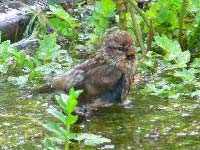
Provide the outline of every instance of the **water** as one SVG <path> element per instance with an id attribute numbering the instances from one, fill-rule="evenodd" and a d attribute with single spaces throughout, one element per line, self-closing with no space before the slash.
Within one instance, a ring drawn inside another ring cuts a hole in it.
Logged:
<path id="1" fill-rule="evenodd" d="M 118 106 L 114 106 L 110 108 L 105 108 L 98 111 L 89 119 L 91 121 L 84 121 L 76 125 L 80 128 L 81 132 L 87 132 L 102 135 L 112 140 L 112 143 L 106 145 L 102 145 L 99 149 L 136 150 L 153 150 L 168 149 L 173 150 L 175 149 L 196 150 L 200 149 L 200 101 L 188 99 L 189 100 L 171 101 L 167 101 L 152 97 L 133 96 L 133 100 L 134 104 L 132 108 L 123 108 Z M 25 91 L 18 91 L 15 87 L 3 82 L 0 85 L 0 149 L 5 150 L 38 150 L 42 149 L 42 141 L 45 135 L 45 131 L 41 126 L 41 122 L 44 122 L 50 118 L 46 111 L 50 101 L 47 95 L 37 95 L 32 97 Z M 73 150 L 82 149 L 87 149 L 85 146 L 74 146 Z M 89 149 L 95 149 L 94 147 Z"/>

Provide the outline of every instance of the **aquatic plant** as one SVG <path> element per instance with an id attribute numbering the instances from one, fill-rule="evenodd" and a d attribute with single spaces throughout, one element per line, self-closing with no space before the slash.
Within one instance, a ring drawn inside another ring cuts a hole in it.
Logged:
<path id="1" fill-rule="evenodd" d="M 46 129 L 52 133 L 53 133 L 53 136 L 49 137 L 45 140 L 45 146 L 49 148 L 47 149 L 51 149 L 55 148 L 56 144 L 54 143 L 59 143 L 64 146 L 66 150 L 70 149 L 69 148 L 69 144 L 73 141 L 77 141 L 82 142 L 87 145 L 94 145 L 92 146 L 98 145 L 104 143 L 110 142 L 110 139 L 104 138 L 104 137 L 92 134 L 84 133 L 74 133 L 72 130 L 73 125 L 77 122 L 78 118 L 78 116 L 73 114 L 77 106 L 78 102 L 77 100 L 82 91 L 80 90 L 75 90 L 71 88 L 68 95 L 64 94 L 55 97 L 57 103 L 60 110 L 56 108 L 52 107 L 50 107 L 47 111 L 59 121 L 57 122 L 50 122 L 46 124 L 43 125 Z"/>

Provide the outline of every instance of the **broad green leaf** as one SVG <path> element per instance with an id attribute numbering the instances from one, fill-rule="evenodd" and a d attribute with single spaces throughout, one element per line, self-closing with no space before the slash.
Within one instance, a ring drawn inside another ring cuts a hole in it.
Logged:
<path id="1" fill-rule="evenodd" d="M 65 125 L 66 124 L 70 126 L 77 122 L 78 118 L 78 116 L 77 115 L 73 115 L 69 114 L 67 117 Z"/>
<path id="2" fill-rule="evenodd" d="M 58 18 L 62 19 L 66 21 L 66 23 L 71 24 L 69 25 L 73 28 L 77 26 L 78 24 L 75 19 L 76 18 L 71 17 L 70 14 L 69 14 L 61 7 L 57 5 L 50 5 L 49 7 L 53 14 Z"/>
<path id="3" fill-rule="evenodd" d="M 45 128 L 49 131 L 55 134 L 57 138 L 59 138 L 63 140 L 66 140 L 67 139 L 69 134 L 64 128 L 59 126 L 58 124 L 49 122 L 49 123 L 43 125 L 44 129 Z"/>
<path id="4" fill-rule="evenodd" d="M 56 5 L 54 6 L 55 5 L 50 5 L 49 7 L 51 11 L 51 14 L 53 14 L 53 16 L 49 18 L 49 24 L 51 28 L 61 34 L 67 37 L 72 37 L 76 35 L 75 28 L 79 26 L 79 25 L 75 19 L 76 18 L 71 17 L 70 14 L 69 14 L 61 7 Z"/>
<path id="5" fill-rule="evenodd" d="M 92 39 L 94 41 L 99 38 L 99 36 L 103 35 L 103 34 L 105 31 L 109 26 L 110 21 L 110 17 L 114 16 L 116 8 L 115 2 L 112 0 L 101 0 L 96 2 L 95 9 L 92 15 L 89 20 L 89 25 L 90 23 L 93 28 L 94 26 L 94 30 L 95 34 L 93 34 Z"/>
<path id="6" fill-rule="evenodd" d="M 56 41 L 57 37 L 56 39 L 56 34 L 52 34 L 48 35 L 44 36 L 44 37 L 39 43 L 40 45 L 37 51 L 37 54 L 35 59 L 38 59 L 45 64 L 46 63 L 53 61 L 55 59 L 57 52 L 60 48 L 60 47 L 61 46 L 57 45 Z"/>
<path id="7" fill-rule="evenodd" d="M 52 114 L 52 115 L 63 123 L 65 124 L 67 117 L 62 113 L 58 111 L 58 110 L 53 107 L 47 109 L 48 113 Z"/>
<path id="8" fill-rule="evenodd" d="M 57 102 L 62 109 L 64 112 L 65 110 L 67 106 L 66 107 L 66 102 L 68 98 L 68 96 L 64 94 L 58 95 L 60 96 L 56 95 L 55 98 Z"/>
<path id="9" fill-rule="evenodd" d="M 168 38 L 167 36 L 163 35 L 161 36 L 155 36 L 155 43 L 164 50 L 165 54 L 165 57 L 164 58 L 170 61 L 176 59 L 177 55 L 178 57 L 181 52 L 181 48 L 178 42 L 176 41 L 174 41 Z"/>
<path id="10" fill-rule="evenodd" d="M 189 82 L 193 81 L 195 78 L 195 70 L 193 69 L 188 69 L 190 70 L 184 69 L 181 71 L 176 71 L 174 74 L 174 76 L 179 77 L 184 81 L 187 82 L 185 81 Z"/>
<path id="11" fill-rule="evenodd" d="M 155 28 L 157 32 L 161 34 L 166 33 L 173 32 L 179 27 L 178 16 L 181 9 L 181 0 L 159 0 L 152 3 L 150 3 L 150 7 L 145 13 L 146 16 L 151 20 L 152 20 L 154 28 Z"/>
<path id="12" fill-rule="evenodd" d="M 177 64 L 178 67 L 180 68 L 187 67 L 187 63 L 191 60 L 190 59 L 191 56 L 189 51 L 183 51 L 185 52 L 181 52 L 176 58 L 178 59 L 175 60 Z"/>
<path id="13" fill-rule="evenodd" d="M 164 58 L 168 61 L 175 61 L 176 63 L 176 67 L 180 68 L 187 67 L 187 64 L 190 60 L 190 53 L 191 52 L 187 51 L 182 52 L 181 48 L 178 42 L 174 40 L 169 39 L 167 36 L 163 35 L 161 36 L 156 36 L 155 39 L 156 44 L 162 48 L 164 50 L 165 54 Z"/>
<path id="14" fill-rule="evenodd" d="M 75 109 L 78 103 L 78 98 L 80 94 L 82 91 L 80 90 L 75 91 L 73 88 L 71 89 L 70 89 L 69 93 L 69 97 L 68 97 L 66 110 L 67 114 L 71 114 Z"/>

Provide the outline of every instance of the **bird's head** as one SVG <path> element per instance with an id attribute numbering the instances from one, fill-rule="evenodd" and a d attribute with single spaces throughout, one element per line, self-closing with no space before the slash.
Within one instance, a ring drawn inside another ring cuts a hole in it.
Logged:
<path id="1" fill-rule="evenodd" d="M 104 44 L 103 46 L 106 54 L 108 58 L 108 59 L 112 60 L 112 62 L 118 66 L 124 68 L 122 67 L 126 68 L 127 64 L 133 64 L 135 61 L 135 50 L 132 46 L 132 38 L 128 32 L 117 29 L 117 30 L 112 31 L 107 33 L 104 40 Z"/>

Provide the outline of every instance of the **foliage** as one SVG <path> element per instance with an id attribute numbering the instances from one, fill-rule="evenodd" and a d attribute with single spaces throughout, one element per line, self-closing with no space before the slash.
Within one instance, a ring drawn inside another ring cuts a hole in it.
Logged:
<path id="1" fill-rule="evenodd" d="M 51 28 L 58 33 L 59 33 L 65 36 L 66 37 L 75 37 L 76 33 L 77 32 L 73 32 L 76 30 L 74 29 L 78 27 L 78 25 L 79 25 L 75 19 L 76 18 L 71 17 L 66 11 L 59 6 L 50 5 L 49 7 L 50 9 L 50 17 L 48 19 L 49 24 L 48 22 L 48 24 L 50 27 Z"/>
<path id="2" fill-rule="evenodd" d="M 90 22 L 93 28 L 94 28 L 94 32 L 93 37 L 92 37 L 94 41 L 98 39 L 98 37 L 102 36 L 107 28 L 109 27 L 111 22 L 111 18 L 114 17 L 116 8 L 115 2 L 114 4 L 113 0 L 100 0 L 102 1 L 97 1 L 95 6 L 95 10 L 94 10 L 92 15 L 90 19 Z"/>
<path id="3" fill-rule="evenodd" d="M 22 51 L 16 49 L 11 45 L 9 41 L 5 41 L 0 44 L 0 74 L 3 75 L 7 75 L 11 76 L 7 79 L 12 83 L 21 87 L 25 86 L 28 82 L 35 83 L 41 83 L 43 80 L 43 76 L 46 75 L 50 75 L 53 73 L 57 74 L 59 73 L 63 73 L 68 68 L 71 66 L 73 62 L 66 50 L 64 51 L 60 49 L 60 47 L 57 43 L 57 35 L 53 33 L 54 34 L 49 34 L 44 36 L 39 42 L 39 47 L 36 51 L 34 56 L 30 56 L 26 54 Z"/>
<path id="4" fill-rule="evenodd" d="M 73 40 L 77 38 L 77 34 L 75 31 L 75 29 L 79 27 L 79 25 L 78 21 L 74 18 L 61 7 L 62 6 L 56 5 L 49 5 L 49 11 L 45 12 L 34 10 L 32 12 L 33 16 L 30 21 L 25 33 L 25 36 L 29 35 L 33 29 L 33 34 L 35 34 L 38 36 L 43 36 L 48 33 L 56 32 L 58 35 L 63 36 L 67 38 L 69 38 Z"/>
<path id="5" fill-rule="evenodd" d="M 155 44 L 160 47 L 162 51 L 165 51 L 163 53 L 159 54 L 155 52 L 148 52 L 147 57 L 146 57 L 144 62 L 140 68 L 142 73 L 148 73 L 144 70 L 151 70 L 149 73 L 150 76 L 148 84 L 144 87 L 143 94 L 149 94 L 158 96 L 163 98 L 167 98 L 178 99 L 178 98 L 188 96 L 193 97 L 197 91 L 199 91 L 200 86 L 199 82 L 198 75 L 200 72 L 196 67 L 200 65 L 199 59 L 195 59 L 190 65 L 189 63 L 191 60 L 189 51 L 182 51 L 178 42 L 170 39 L 163 35 L 164 36 L 156 36 L 155 39 Z"/>
<path id="6" fill-rule="evenodd" d="M 56 39 L 56 34 L 48 34 L 50 35 L 45 35 L 41 41 L 40 39 L 39 46 L 39 47 L 36 54 L 35 59 L 39 60 L 42 64 L 44 64 L 55 60 L 57 52 L 60 48 L 60 46 L 56 44 L 57 37 Z"/>
<path id="7" fill-rule="evenodd" d="M 150 8 L 146 13 L 146 14 L 153 22 L 157 32 L 162 33 L 167 33 L 175 31 L 179 26 L 177 17 L 179 12 L 180 12 L 181 6 L 181 1 L 179 0 L 169 0 L 167 1 L 163 0 L 159 0 L 159 1 L 152 4 Z"/>
<path id="8" fill-rule="evenodd" d="M 176 38 L 179 42 L 184 50 L 188 47 L 190 48 L 190 51 L 196 47 L 198 36 L 196 36 L 199 32 L 199 23 L 200 7 L 199 5 L 200 1 L 198 0 L 167 0 L 169 1 L 162 0 L 158 0 L 158 1 L 151 3 L 150 7 L 145 13 L 145 17 L 152 22 L 152 27 L 154 31 L 155 32 L 161 34 L 166 34 L 166 35 L 171 37 L 172 38 Z"/>
<path id="9" fill-rule="evenodd" d="M 78 141 L 82 141 L 87 145 L 96 145 L 107 142 L 110 142 L 110 140 L 106 138 L 92 134 L 84 133 L 73 133 L 72 130 L 72 126 L 77 122 L 78 118 L 78 116 L 73 114 L 76 108 L 78 102 L 77 100 L 79 96 L 82 91 L 78 90 L 71 89 L 69 92 L 69 95 L 62 94 L 58 96 L 55 97 L 57 102 L 60 109 L 60 112 L 57 108 L 52 107 L 48 109 L 48 112 L 57 119 L 59 123 L 55 122 L 50 122 L 47 124 L 43 124 L 46 129 L 54 134 L 55 135 L 45 142 L 47 142 L 51 143 L 46 145 L 47 147 L 51 146 L 52 150 L 54 146 L 49 144 L 53 144 L 52 143 L 60 141 L 60 143 L 61 143 L 65 144 L 65 148 L 68 147 L 69 149 L 69 143 L 73 140 Z"/>
<path id="10" fill-rule="evenodd" d="M 8 74 L 14 71 L 18 74 L 25 73 L 29 71 L 34 67 L 34 63 L 33 63 L 31 58 L 23 53 L 23 52 L 17 50 L 11 46 L 10 41 L 5 41 L 0 44 L 0 74 Z"/>
<path id="11" fill-rule="evenodd" d="M 141 93 L 145 95 L 153 95 L 163 99 L 182 99 L 186 97 L 194 98 L 200 96 L 200 60 L 199 56 L 200 48 L 200 0 L 157 0 L 152 2 L 143 10 L 135 6 L 130 7 L 126 16 L 128 20 L 128 26 L 133 33 L 134 41 L 139 43 L 136 47 L 141 44 L 137 41 L 141 40 L 144 49 L 140 45 L 141 51 L 148 47 L 149 37 L 149 32 L 151 32 L 152 43 L 152 48 L 145 53 L 141 55 L 140 51 L 137 51 L 137 56 L 138 72 L 146 79 L 146 83 L 142 87 Z M 77 30 L 81 24 L 75 18 L 60 7 L 55 5 L 50 5 L 48 12 L 33 12 L 35 13 L 31 20 L 26 33 L 30 34 L 34 26 L 34 33 L 39 39 L 39 47 L 33 56 L 28 56 L 22 51 L 16 50 L 9 41 L 5 41 L 0 44 L 0 75 L 6 75 L 11 76 L 7 79 L 20 87 L 29 82 L 36 83 L 42 81 L 44 74 L 45 76 L 65 73 L 73 63 L 72 59 L 67 50 L 62 50 L 57 41 L 60 36 L 63 36 L 69 40 L 70 45 L 76 42 L 81 30 Z M 85 133 L 74 133 L 73 128 L 78 119 L 78 115 L 74 115 L 77 104 L 77 100 L 80 92 L 71 89 L 68 95 L 62 94 L 56 98 L 58 106 L 48 108 L 48 112 L 56 119 L 44 125 L 47 130 L 52 133 L 52 136 L 48 137 L 45 142 L 47 149 L 54 149 L 56 145 L 69 147 L 69 143 L 76 141 L 81 142 L 87 145 L 97 145 L 106 142 L 110 142 L 110 140 L 101 136 Z M 91 42 L 98 41 L 103 35 L 107 28 L 115 24 L 117 9 L 114 0 L 98 0 L 87 25 L 91 25 L 93 29 L 92 33 L 84 33 L 84 35 L 92 34 Z M 137 27 L 142 29 L 140 37 L 135 34 L 137 31 Z M 184 41 L 188 46 L 184 49 L 181 47 Z M 57 0 L 50 0 L 54 3 Z M 135 20 L 135 26 L 132 24 Z M 71 48 L 68 50 L 71 52 Z M 83 43 L 87 41 L 82 41 Z"/>

